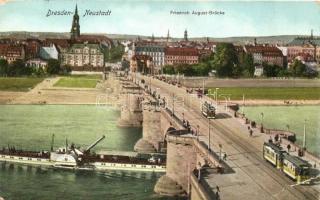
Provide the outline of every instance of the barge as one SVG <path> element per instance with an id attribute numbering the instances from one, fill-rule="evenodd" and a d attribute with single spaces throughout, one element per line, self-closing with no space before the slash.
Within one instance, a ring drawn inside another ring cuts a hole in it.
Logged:
<path id="1" fill-rule="evenodd" d="M 124 170 L 141 171 L 162 172 L 166 172 L 166 160 L 165 156 L 155 154 L 145 155 L 136 153 L 126 154 L 107 152 L 109 153 L 91 153 L 90 150 L 106 137 L 104 135 L 84 150 L 81 150 L 73 144 L 69 146 L 66 140 L 66 146 L 53 151 L 53 146 L 54 136 L 53 134 L 51 147 L 51 151 L 39 151 L 41 152 L 31 151 L 17 150 L 13 147 L 4 148 L 0 149 L 0 162 L 17 163 L 29 165 L 39 165 L 48 166 L 59 169 L 84 170 L 96 170 L 100 171 L 109 170 Z"/>

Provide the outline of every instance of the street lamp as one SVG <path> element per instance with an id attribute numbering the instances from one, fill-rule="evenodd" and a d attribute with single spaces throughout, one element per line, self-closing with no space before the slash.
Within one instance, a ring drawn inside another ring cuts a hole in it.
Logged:
<path id="1" fill-rule="evenodd" d="M 303 144 L 303 148 L 305 151 L 306 147 L 306 121 L 307 121 L 305 118 L 304 123 L 304 131 Z"/>
<path id="2" fill-rule="evenodd" d="M 219 143 L 218 147 L 219 145 L 219 161 L 221 161 L 222 151 L 222 144 Z"/>
<path id="3" fill-rule="evenodd" d="M 245 102 L 245 95 L 243 93 L 243 97 L 242 110 L 242 114 L 244 114 L 244 110 Z"/>
<path id="4" fill-rule="evenodd" d="M 228 99 L 224 94 L 220 94 L 222 95 L 218 95 L 224 98 L 225 100 L 225 110 L 228 111 L 227 107 L 228 109 Z M 230 97 L 229 96 L 229 98 L 230 98 Z"/>
<path id="5" fill-rule="evenodd" d="M 172 106 L 172 116 L 174 116 L 174 102 L 175 98 L 174 100 L 175 96 L 173 92 L 172 101 L 173 101 Z"/>
<path id="6" fill-rule="evenodd" d="M 210 152 L 211 151 L 210 144 L 211 135 L 210 132 L 210 120 L 208 117 L 208 127 L 209 131 L 207 132 L 209 132 L 208 139 L 208 151 Z"/>
<path id="7" fill-rule="evenodd" d="M 197 139 L 199 142 L 199 131 L 200 127 L 201 126 L 197 125 Z"/>

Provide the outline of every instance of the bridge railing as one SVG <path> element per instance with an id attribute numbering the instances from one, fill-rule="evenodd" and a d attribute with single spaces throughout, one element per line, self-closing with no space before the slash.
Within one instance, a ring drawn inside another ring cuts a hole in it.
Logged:
<path id="1" fill-rule="evenodd" d="M 215 192 L 214 191 L 214 190 L 209 184 L 206 180 L 205 177 L 206 172 L 205 169 L 200 170 L 200 177 L 199 176 L 199 170 L 197 169 L 195 169 L 191 174 L 191 181 L 192 185 L 198 192 L 201 197 L 207 200 L 219 200 L 219 194 Z"/>

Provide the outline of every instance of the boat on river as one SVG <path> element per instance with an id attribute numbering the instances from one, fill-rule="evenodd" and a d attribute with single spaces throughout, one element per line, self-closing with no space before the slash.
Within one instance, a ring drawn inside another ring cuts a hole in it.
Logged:
<path id="1" fill-rule="evenodd" d="M 125 170 L 142 171 L 165 172 L 166 168 L 166 159 L 164 155 L 150 154 L 137 154 L 139 153 L 124 154 L 117 152 L 114 153 L 110 152 L 92 153 L 89 151 L 105 138 L 105 136 L 101 137 L 84 150 L 80 150 L 80 148 L 76 148 L 74 144 L 69 146 L 67 140 L 65 147 L 58 148 L 57 150 L 53 151 L 53 147 L 54 135 L 52 136 L 51 151 L 30 151 L 18 150 L 13 147 L 4 148 L 0 149 L 0 162 L 17 163 L 29 165 L 36 165 L 49 166 L 57 169 L 78 170 L 96 170 L 100 171 L 107 170 Z"/>

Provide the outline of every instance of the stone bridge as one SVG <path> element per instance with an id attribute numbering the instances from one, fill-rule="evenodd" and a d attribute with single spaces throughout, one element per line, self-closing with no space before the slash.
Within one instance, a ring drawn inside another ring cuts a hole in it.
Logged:
<path id="1" fill-rule="evenodd" d="M 200 195 L 205 193 L 191 188 L 192 183 L 192 175 L 195 171 L 204 167 L 208 167 L 216 170 L 216 172 L 223 172 L 225 166 L 223 162 L 219 161 L 219 156 L 209 150 L 205 143 L 199 141 L 195 130 L 188 129 L 184 126 L 183 121 L 176 116 L 171 110 L 160 105 L 159 101 L 146 91 L 139 90 L 137 86 L 129 85 L 126 82 L 122 87 L 123 92 L 121 96 L 122 103 L 121 114 L 119 121 L 119 126 L 142 126 L 143 132 L 143 136 L 135 145 L 134 150 L 141 153 L 167 153 L 167 167 L 166 174 L 159 179 L 155 187 L 155 192 L 163 195 L 174 196 L 191 196 L 192 191 L 195 199 L 199 199 Z M 193 184 L 193 187 L 198 188 L 201 187 Z M 208 199 L 215 199 L 211 197 Z M 200 199 L 206 199 L 202 197 Z"/>

